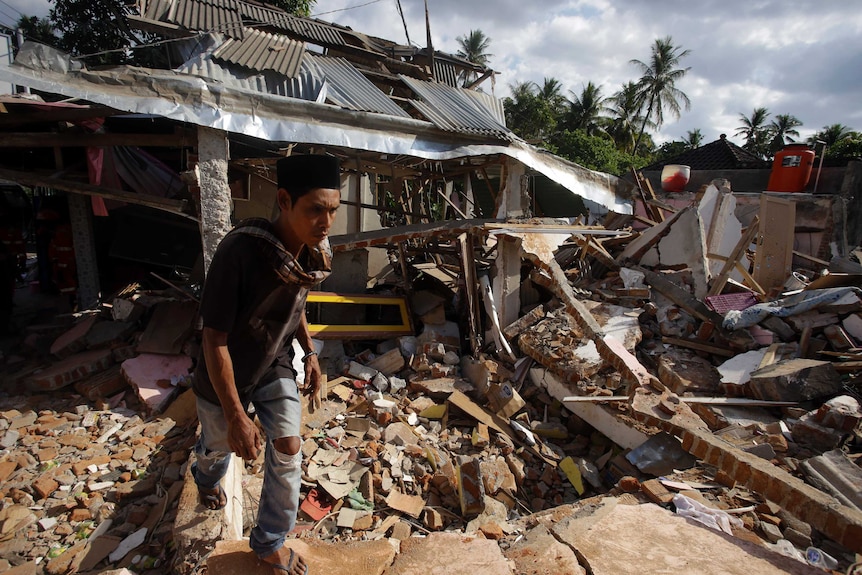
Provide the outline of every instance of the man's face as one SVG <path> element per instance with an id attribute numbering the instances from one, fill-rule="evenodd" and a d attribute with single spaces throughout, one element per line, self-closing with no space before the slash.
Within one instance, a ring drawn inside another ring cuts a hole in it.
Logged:
<path id="1" fill-rule="evenodd" d="M 296 241 L 309 246 L 316 246 L 327 237 L 340 203 L 340 190 L 335 189 L 317 188 L 302 196 L 293 204 L 285 190 L 279 190 L 282 213 L 286 226 L 286 231 Z"/>

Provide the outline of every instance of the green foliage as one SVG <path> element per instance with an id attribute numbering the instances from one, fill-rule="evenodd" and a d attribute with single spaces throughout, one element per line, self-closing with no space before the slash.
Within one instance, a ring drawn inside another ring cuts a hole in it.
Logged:
<path id="1" fill-rule="evenodd" d="M 638 136 L 635 142 L 636 150 L 645 130 L 647 121 L 651 121 L 659 128 L 664 122 L 664 110 L 666 109 L 675 117 L 679 119 L 683 105 L 687 111 L 690 107 L 690 101 L 687 95 L 675 86 L 686 75 L 690 68 L 679 68 L 680 61 L 691 52 L 674 45 L 671 36 L 655 40 L 651 50 L 651 56 L 647 63 L 635 59 L 630 61 L 641 70 L 642 76 L 637 82 L 639 107 L 644 116 Z"/>
<path id="2" fill-rule="evenodd" d="M 281 9 L 287 12 L 301 16 L 307 17 L 311 15 L 311 10 L 316 3 L 316 0 L 263 0 L 263 3 L 268 4 Z"/>
<path id="3" fill-rule="evenodd" d="M 21 30 L 25 39 L 37 42 L 51 46 L 58 47 L 60 38 L 56 34 L 53 26 L 48 18 L 38 18 L 34 16 L 28 16 L 22 15 L 18 22 L 18 26 Z"/>
<path id="4" fill-rule="evenodd" d="M 123 0 L 54 0 L 54 6 L 50 12 L 50 22 L 61 35 L 58 47 L 76 56 L 98 54 L 87 59 L 88 63 L 103 64 L 118 64 L 127 63 L 131 58 L 130 47 L 138 40 L 131 31 L 126 20 L 128 10 L 125 6 Z"/>
<path id="5" fill-rule="evenodd" d="M 660 162 L 677 156 L 691 149 L 691 147 L 689 143 L 685 141 L 673 141 L 662 144 L 655 152 L 652 158 L 652 162 Z"/>
<path id="6" fill-rule="evenodd" d="M 580 94 L 571 93 L 573 97 L 563 123 L 564 128 L 569 131 L 582 130 L 591 135 L 604 134 L 607 121 L 606 113 L 610 110 L 606 104 L 606 99 L 602 94 L 601 88 L 590 81 L 583 88 Z"/>
<path id="7" fill-rule="evenodd" d="M 456 39 L 460 47 L 456 54 L 461 57 L 474 64 L 484 67 L 488 65 L 493 54 L 487 52 L 491 43 L 491 38 L 486 36 L 479 28 L 475 30 L 470 30 L 469 34 L 465 36 L 460 36 Z M 465 71 L 461 73 L 462 85 L 466 87 L 476 80 L 478 74 L 474 71 Z"/>
<path id="8" fill-rule="evenodd" d="M 862 134 L 853 131 L 852 135 L 846 137 L 836 142 L 827 148 L 826 157 L 830 159 L 862 159 Z"/>
<path id="9" fill-rule="evenodd" d="M 635 157 L 618 149 L 612 140 L 606 137 L 589 135 L 583 130 L 568 131 L 564 130 L 552 138 L 552 144 L 558 155 L 587 168 L 607 173 L 621 175 L 627 172 L 632 165 L 637 168 L 645 166 L 649 159 Z"/>
<path id="10" fill-rule="evenodd" d="M 546 144 L 546 139 L 556 130 L 558 114 L 554 110 L 552 105 L 536 92 L 534 84 L 527 82 L 510 87 L 513 96 L 504 99 L 503 103 L 507 126 L 522 139 L 540 146 Z"/>
<path id="11" fill-rule="evenodd" d="M 859 138 L 859 133 L 855 131 L 851 128 L 845 125 L 839 123 L 826 126 L 808 139 L 808 143 L 813 146 L 819 142 L 824 142 L 830 147 L 844 139 L 849 138 Z"/>

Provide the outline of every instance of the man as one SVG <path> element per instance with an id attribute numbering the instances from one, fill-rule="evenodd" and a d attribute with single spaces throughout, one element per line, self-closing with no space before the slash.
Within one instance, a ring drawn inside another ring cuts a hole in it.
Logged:
<path id="1" fill-rule="evenodd" d="M 200 308 L 203 324 L 202 357 L 198 362 L 194 386 L 201 429 L 193 472 L 203 506 L 216 510 L 227 504 L 221 482 L 233 452 L 248 461 L 258 456 L 263 441 L 247 409 L 252 404 L 265 432 L 265 469 L 257 523 L 250 535 L 250 546 L 260 559 L 271 564 L 276 575 L 302 575 L 308 571 L 303 558 L 283 546 L 286 535 L 294 528 L 298 505 L 302 457 L 299 433 L 301 406 L 291 362 L 294 336 L 304 351 L 305 393 L 315 396 L 320 383 L 320 369 L 304 315 L 307 291 L 328 276 L 331 270 L 328 234 L 340 202 L 340 169 L 337 159 L 317 154 L 284 158 L 277 163 L 279 214 L 275 220 L 253 219 L 240 222 L 219 244 L 208 272 Z"/>

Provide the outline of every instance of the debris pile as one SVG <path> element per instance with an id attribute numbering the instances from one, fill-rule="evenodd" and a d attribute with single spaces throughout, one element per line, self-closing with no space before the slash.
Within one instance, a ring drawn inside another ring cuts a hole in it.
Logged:
<path id="1" fill-rule="evenodd" d="M 297 539 L 343 545 L 381 540 L 438 542 L 449 536 L 469 534 L 497 542 L 500 552 L 527 571 L 524 546 L 556 537 L 576 563 L 591 537 L 560 535 L 561 525 L 607 505 L 653 504 L 810 565 L 842 569 L 857 561 L 862 515 L 860 498 L 860 387 L 862 315 L 858 275 L 791 270 L 794 246 L 767 236 L 773 199 L 765 196 L 760 213 L 744 225 L 735 216 L 735 200 L 727 182 L 717 180 L 689 204 L 678 208 L 644 194 L 645 216 L 610 215 L 601 227 L 537 220 L 504 223 L 467 220 L 384 230 L 333 244 L 337 251 L 363 246 L 399 247 L 390 285 L 379 282 L 375 297 L 400 301 L 413 313 L 399 325 L 344 327 L 337 337 L 320 330 L 316 342 L 326 377 L 319 396 L 306 402 L 303 420 L 303 477 Z M 73 571 L 72 547 L 90 550 L 137 535 L 121 554 L 114 548 L 89 567 L 130 566 L 146 572 L 162 537 L 188 463 L 193 434 L 167 417 L 197 358 L 196 303 L 188 291 L 145 292 L 133 286 L 94 309 L 47 325 L 29 325 L 19 358 L 6 357 L 14 381 L 44 395 L 72 388 L 94 406 L 4 411 L 0 473 L 11 470 L 3 484 L 3 534 L 24 533 L 32 545 L 12 550 L 17 562 L 54 555 Z M 246 532 L 253 526 L 263 458 L 245 464 L 243 519 Z M 506 282 L 490 282 L 491 260 L 517 244 L 518 261 Z M 153 487 L 142 502 L 122 506 L 124 489 L 150 479 Z M 187 554 L 173 562 L 179 572 L 195 572 L 204 554 Z M 88 456 L 73 462 L 77 450 L 60 437 L 86 437 Z M 507 298 L 513 284 L 519 286 L 515 315 Z M 93 511 L 87 503 L 100 495 L 110 506 Z"/>

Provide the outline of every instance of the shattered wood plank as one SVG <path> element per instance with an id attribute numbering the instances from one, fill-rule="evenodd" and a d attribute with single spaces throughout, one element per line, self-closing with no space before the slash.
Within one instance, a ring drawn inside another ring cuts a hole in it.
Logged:
<path id="1" fill-rule="evenodd" d="M 795 234 L 795 202 L 764 193 L 761 197 L 759 212 L 761 220 L 760 230 L 755 257 L 754 271 L 753 275 L 758 284 L 768 291 L 783 285 L 791 273 L 792 253 Z"/>
<path id="2" fill-rule="evenodd" d="M 671 337 L 662 337 L 662 342 L 668 344 L 709 353 L 715 355 L 726 357 L 733 357 L 737 354 L 734 350 L 696 340 Z"/>
<path id="3" fill-rule="evenodd" d="M 339 252 L 362 248 L 401 243 L 411 239 L 427 238 L 454 237 L 466 232 L 474 232 L 479 230 L 487 223 L 499 223 L 499 220 L 479 219 L 461 220 L 414 224 L 359 233 L 334 236 L 330 237 L 330 244 L 334 252 Z"/>

